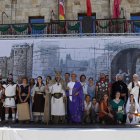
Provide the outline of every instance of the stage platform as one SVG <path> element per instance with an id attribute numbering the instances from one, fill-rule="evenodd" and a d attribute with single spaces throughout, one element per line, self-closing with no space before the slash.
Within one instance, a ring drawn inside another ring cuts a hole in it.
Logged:
<path id="1" fill-rule="evenodd" d="M 35 124 L 31 125 L 25 124 L 6 124 L 5 126 L 1 126 L 0 129 L 0 140 L 140 140 L 140 125 L 119 125 L 115 126 L 95 125 L 68 125 L 70 126 L 64 125 L 41 125 Z"/>

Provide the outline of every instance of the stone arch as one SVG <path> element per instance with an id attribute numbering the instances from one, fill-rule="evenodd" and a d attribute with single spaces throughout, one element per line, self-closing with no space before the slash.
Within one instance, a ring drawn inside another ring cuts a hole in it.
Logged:
<path id="1" fill-rule="evenodd" d="M 135 48 L 137 47 L 129 47 L 131 48 L 126 48 L 118 51 L 118 53 L 116 53 L 113 57 L 111 61 L 111 78 L 113 78 L 118 72 L 119 74 L 119 70 L 122 70 L 122 73 L 126 73 L 126 76 L 129 72 L 131 74 L 128 76 L 132 77 L 133 74 L 136 73 L 136 63 L 138 59 L 139 57 L 140 59 L 140 49 L 139 47 Z"/>

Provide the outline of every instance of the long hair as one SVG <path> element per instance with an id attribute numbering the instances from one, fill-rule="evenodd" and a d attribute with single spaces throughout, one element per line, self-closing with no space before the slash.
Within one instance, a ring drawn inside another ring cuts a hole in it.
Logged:
<path id="1" fill-rule="evenodd" d="M 39 78 L 42 80 L 42 77 L 40 76 L 37 77 L 37 82 L 36 86 L 39 87 L 38 77 Z M 40 82 L 42 83 L 40 84 L 44 85 L 43 81 Z"/>

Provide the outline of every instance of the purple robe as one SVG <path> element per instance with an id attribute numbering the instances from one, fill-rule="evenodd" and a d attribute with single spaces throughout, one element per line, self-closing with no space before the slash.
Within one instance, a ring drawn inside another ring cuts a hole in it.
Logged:
<path id="1" fill-rule="evenodd" d="M 83 113 L 84 109 L 84 97 L 82 85 L 81 86 L 80 82 L 76 82 L 73 88 L 72 95 L 72 102 L 69 98 L 69 118 L 70 120 L 68 121 L 78 123 L 82 122 Z M 76 97 L 75 94 L 78 93 L 78 94 Z"/>

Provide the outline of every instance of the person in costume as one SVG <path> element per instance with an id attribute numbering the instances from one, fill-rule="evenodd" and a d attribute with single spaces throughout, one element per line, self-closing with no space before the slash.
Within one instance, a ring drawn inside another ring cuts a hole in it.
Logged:
<path id="1" fill-rule="evenodd" d="M 129 93 L 134 95 L 134 97 L 140 105 L 140 85 L 139 76 L 136 74 L 134 74 L 133 77 L 133 81 L 129 83 L 128 87 Z"/>
<path id="2" fill-rule="evenodd" d="M 118 90 L 118 92 L 116 92 L 115 98 L 113 100 L 112 99 L 110 103 L 112 111 L 113 111 L 114 116 L 116 123 L 120 124 L 124 122 L 124 104 L 125 104 L 124 100 L 121 99 L 121 94 Z"/>
<path id="3" fill-rule="evenodd" d="M 45 87 L 43 83 L 42 77 L 40 76 L 38 76 L 37 80 L 37 84 L 35 86 L 32 97 L 33 97 L 33 114 L 35 122 L 42 121 L 40 122 L 44 122 L 44 111 L 45 97 Z"/>
<path id="4" fill-rule="evenodd" d="M 123 76 L 121 74 L 117 74 L 116 76 L 116 80 L 112 85 L 112 87 L 111 98 L 114 99 L 116 95 L 116 92 L 119 91 L 120 93 L 120 98 L 126 103 L 128 96 L 128 90 L 127 86 L 124 82 L 123 80 Z"/>
<path id="5" fill-rule="evenodd" d="M 16 104 L 15 99 L 16 101 L 16 92 L 18 89 L 17 83 L 16 85 L 13 81 L 13 76 L 14 75 L 10 74 L 7 80 L 7 85 L 4 85 L 5 91 L 5 95 L 4 93 L 5 97 L 4 105 L 5 109 L 5 121 L 8 121 L 9 117 L 9 110 L 11 107 L 12 113 L 12 121 L 15 122 L 15 118 L 16 120 L 15 115 L 16 111 L 15 113 Z"/>
<path id="6" fill-rule="evenodd" d="M 106 82 L 105 75 L 106 74 L 102 73 L 100 75 L 100 79 L 96 84 L 96 98 L 98 102 L 100 102 L 104 94 L 107 94 L 110 99 L 110 86 L 108 82 L 107 80 Z"/>
<path id="7" fill-rule="evenodd" d="M 129 124 L 138 124 L 139 122 L 139 115 L 138 115 L 140 112 L 140 107 L 138 103 L 137 99 L 135 99 L 135 97 L 132 93 L 128 99 L 126 106 L 126 112 L 127 116 L 126 123 Z"/>
<path id="8" fill-rule="evenodd" d="M 50 92 L 52 96 L 51 101 L 51 111 L 52 119 L 53 123 L 57 124 L 60 123 L 65 123 L 65 114 L 66 116 L 65 103 L 66 97 L 64 89 L 64 82 L 62 78 L 61 77 L 61 72 L 57 71 L 55 71 L 56 75 L 55 74 L 55 78 L 52 82 L 52 84 L 50 88 Z"/>
<path id="9" fill-rule="evenodd" d="M 72 73 L 71 76 L 71 80 L 68 84 L 69 93 L 68 95 L 69 109 L 68 107 L 69 111 L 67 112 L 69 112 L 68 117 L 69 115 L 69 122 L 72 123 L 81 123 L 82 121 L 84 109 L 84 99 L 83 88 L 81 84 L 81 83 L 76 80 L 77 75 L 74 73 Z"/>

